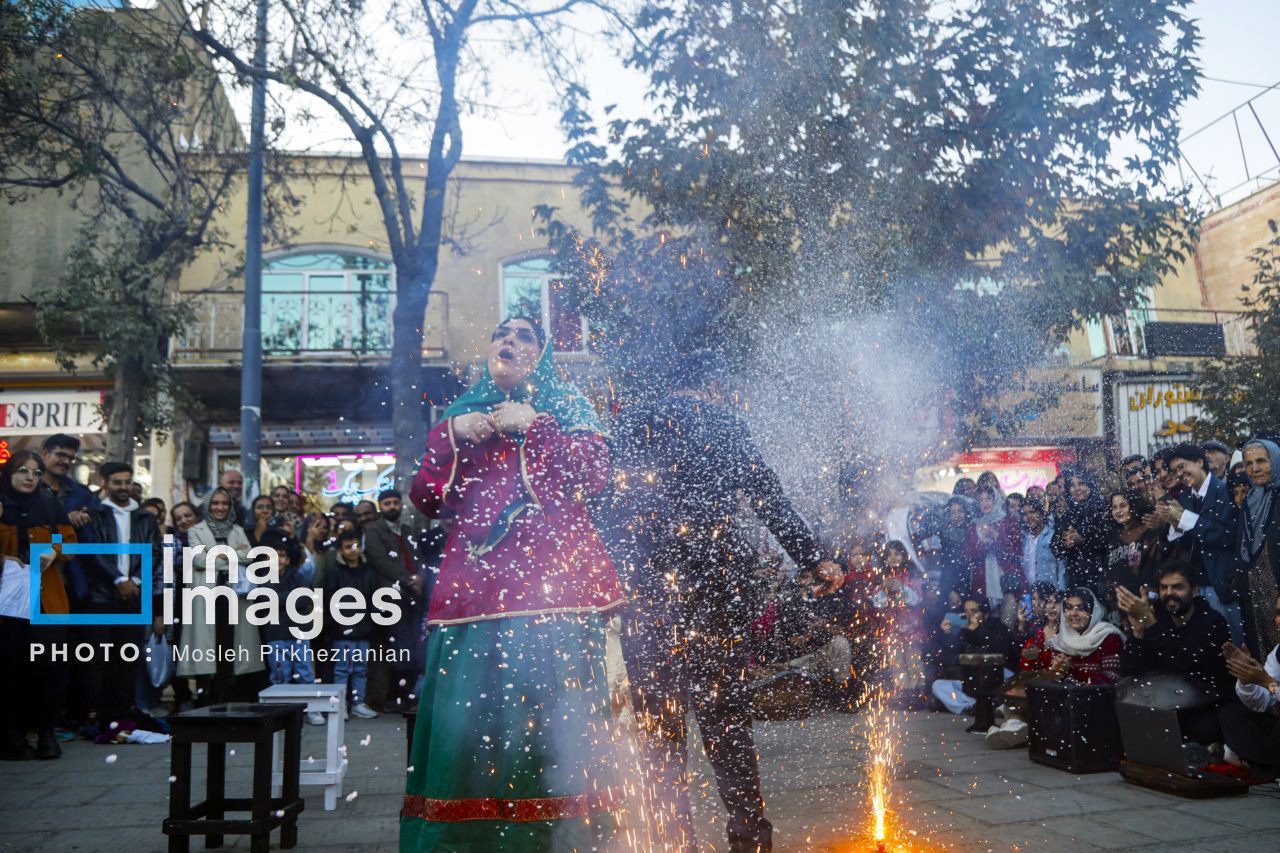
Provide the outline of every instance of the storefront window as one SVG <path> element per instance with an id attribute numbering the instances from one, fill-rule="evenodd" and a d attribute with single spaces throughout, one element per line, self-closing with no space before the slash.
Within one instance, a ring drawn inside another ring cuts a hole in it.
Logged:
<path id="1" fill-rule="evenodd" d="M 371 454 L 314 454 L 309 455 L 264 455 L 261 459 L 260 494 L 269 494 L 276 486 L 283 486 L 304 496 L 304 511 L 327 511 L 340 501 L 355 503 L 361 500 L 376 500 L 378 493 L 394 486 L 395 456 L 387 453 Z M 219 458 L 218 472 L 240 468 L 238 456 L 229 454 Z"/>
<path id="2" fill-rule="evenodd" d="M 376 500 L 379 492 L 394 487 L 395 456 L 390 454 L 368 455 L 343 455 L 299 456 L 297 463 L 297 479 L 304 493 L 326 511 L 335 503 L 343 501 L 355 504 L 362 500 Z"/>

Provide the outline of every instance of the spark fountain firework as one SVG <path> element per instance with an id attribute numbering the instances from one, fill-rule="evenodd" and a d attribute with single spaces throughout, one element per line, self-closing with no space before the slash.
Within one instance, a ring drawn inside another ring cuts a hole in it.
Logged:
<path id="1" fill-rule="evenodd" d="M 873 836 L 881 853 L 885 850 L 891 781 L 894 763 L 895 747 L 892 714 L 883 691 L 877 690 L 868 708 L 867 725 L 867 735 L 870 748 L 870 763 L 868 780 L 870 804 L 874 824 Z"/>

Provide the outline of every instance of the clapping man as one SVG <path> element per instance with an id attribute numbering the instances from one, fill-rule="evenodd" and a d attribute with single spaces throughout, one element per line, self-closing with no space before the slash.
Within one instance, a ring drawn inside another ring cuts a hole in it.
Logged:
<path id="1" fill-rule="evenodd" d="M 1185 488 L 1176 501 L 1162 502 L 1156 512 L 1162 521 L 1169 524 L 1168 537 L 1170 543 L 1182 543 L 1182 558 L 1190 564 L 1201 585 L 1201 592 L 1209 605 L 1226 618 L 1233 643 L 1239 645 L 1245 643 L 1240 607 L 1232 584 L 1237 556 L 1236 539 L 1238 523 L 1238 510 L 1225 483 L 1208 471 L 1205 450 L 1193 444 L 1180 444 L 1169 455 L 1168 465 Z"/>
<path id="2" fill-rule="evenodd" d="M 1235 690 L 1242 704 L 1227 704 L 1220 709 L 1219 716 L 1227 749 L 1226 756 L 1228 761 L 1246 766 L 1252 778 L 1262 781 L 1272 781 L 1280 770 L 1280 698 L 1276 695 L 1280 687 L 1280 645 L 1272 650 L 1263 664 L 1252 657 L 1247 647 L 1239 648 L 1228 642 L 1223 648 L 1228 670 L 1237 680 Z M 1274 615 L 1275 625 L 1280 629 L 1280 599 L 1277 599 Z"/>
<path id="3" fill-rule="evenodd" d="M 1229 641 L 1229 630 L 1225 618 L 1200 597 L 1195 573 L 1186 562 L 1170 561 L 1160 567 L 1158 595 L 1161 607 L 1154 608 L 1146 595 L 1135 595 L 1122 585 L 1116 588 L 1117 603 L 1129 616 L 1133 634 L 1125 643 L 1121 656 L 1121 673 L 1126 676 L 1165 673 L 1178 673 L 1188 676 L 1219 698 L 1219 702 L 1207 707 L 1180 710 L 1178 716 L 1183 737 L 1205 745 L 1223 740 L 1216 707 L 1233 687 L 1221 650 Z"/>

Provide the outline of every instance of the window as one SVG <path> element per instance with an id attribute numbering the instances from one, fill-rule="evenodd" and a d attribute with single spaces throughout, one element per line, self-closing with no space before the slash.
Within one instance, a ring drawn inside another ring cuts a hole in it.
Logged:
<path id="1" fill-rule="evenodd" d="M 392 331 L 393 285 L 390 261 L 361 255 L 340 253 L 294 254 L 265 264 L 262 280 L 262 337 L 264 351 L 317 352 L 350 351 L 377 353 L 390 351 Z"/>
<path id="2" fill-rule="evenodd" d="M 1114 356 L 1125 357 L 1145 356 L 1147 352 L 1145 333 L 1147 323 L 1155 320 L 1154 295 L 1149 287 L 1140 297 L 1143 304 L 1138 307 L 1127 309 L 1123 312 L 1106 318 L 1106 324 L 1111 344 L 1111 352 Z"/>
<path id="3" fill-rule="evenodd" d="M 586 353 L 587 322 L 579 313 L 568 306 L 564 291 L 564 283 L 551 273 L 551 260 L 547 258 L 531 258 L 505 264 L 502 273 L 503 318 L 524 315 L 540 318 L 543 326 L 552 342 L 554 353 Z"/>

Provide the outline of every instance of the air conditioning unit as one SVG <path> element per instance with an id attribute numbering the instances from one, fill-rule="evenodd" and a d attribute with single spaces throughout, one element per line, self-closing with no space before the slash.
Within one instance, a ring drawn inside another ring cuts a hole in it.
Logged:
<path id="1" fill-rule="evenodd" d="M 1148 356 L 1222 356 L 1225 352 L 1225 341 L 1223 325 L 1214 323 L 1148 322 L 1145 327 L 1146 348 Z"/>
<path id="2" fill-rule="evenodd" d="M 207 451 L 207 443 L 201 438 L 184 440 L 183 446 L 182 473 L 184 480 L 195 481 L 203 481 Z"/>

